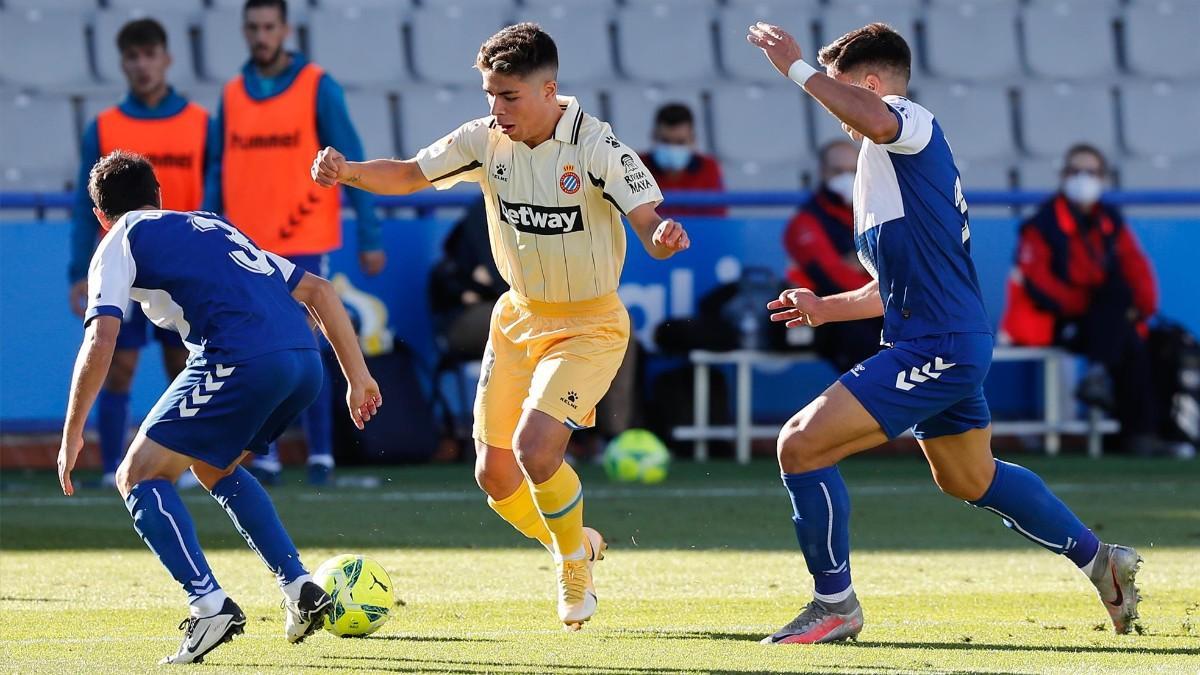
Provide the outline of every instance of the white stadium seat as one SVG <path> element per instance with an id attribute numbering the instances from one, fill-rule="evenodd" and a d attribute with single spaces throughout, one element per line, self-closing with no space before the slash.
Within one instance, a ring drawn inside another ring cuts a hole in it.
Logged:
<path id="1" fill-rule="evenodd" d="M 709 137 L 703 100 L 700 92 L 689 88 L 663 88 L 632 84 L 609 89 L 608 95 L 610 122 L 617 137 L 625 144 L 639 151 L 643 151 L 651 146 L 654 117 L 661 106 L 670 103 L 683 103 L 690 108 L 696 123 L 696 134 L 699 147 L 707 151 Z"/>
<path id="2" fill-rule="evenodd" d="M 1121 187 L 1125 189 L 1163 189 L 1200 190 L 1200 157 L 1184 158 L 1172 158 L 1168 156 L 1157 156 L 1146 158 L 1136 158 L 1125 160 L 1118 168 Z"/>
<path id="3" fill-rule="evenodd" d="M 8 10 L 15 10 L 22 11 L 31 9 L 46 10 L 69 10 L 75 12 L 90 12 L 98 9 L 98 0 L 5 0 L 4 7 Z"/>
<path id="4" fill-rule="evenodd" d="M 888 24 L 905 38 L 913 52 L 915 60 L 917 50 L 914 22 L 916 15 L 912 3 L 888 1 L 851 0 L 835 3 L 825 11 L 820 21 L 820 45 L 825 45 L 851 31 L 870 23 L 881 22 Z M 816 66 L 816 49 L 807 49 L 810 62 Z"/>
<path id="5" fill-rule="evenodd" d="M 512 16 L 512 8 L 506 4 L 496 3 L 482 5 L 442 2 L 435 5 L 425 5 L 412 13 L 409 26 L 409 38 L 414 70 L 420 79 L 434 84 L 479 86 L 481 76 L 474 68 L 475 57 L 483 41 L 509 23 Z"/>
<path id="6" fill-rule="evenodd" d="M 1055 190 L 1059 188 L 1063 156 L 1034 158 L 1022 160 L 1017 167 L 1017 184 L 1020 189 L 1031 190 Z"/>
<path id="7" fill-rule="evenodd" d="M 339 82 L 348 86 L 397 85 L 409 79 L 402 46 L 401 13 L 395 9 L 381 8 L 345 8 L 313 10 L 308 17 L 309 55 Z M 370 45 L 369 54 L 360 52 L 356 45 Z"/>
<path id="8" fill-rule="evenodd" d="M 527 8 L 520 20 L 538 23 L 555 41 L 558 50 L 560 83 L 583 83 L 593 85 L 614 79 L 616 75 L 613 63 L 613 50 L 610 39 L 610 30 L 612 14 L 611 8 L 605 5 L 566 4 L 532 8 Z"/>
<path id="9" fill-rule="evenodd" d="M 105 7 L 110 10 L 117 9 L 129 11 L 144 11 L 148 13 L 151 9 L 156 19 L 160 11 L 187 13 L 194 13 L 203 10 L 205 6 L 204 0 L 105 0 Z"/>
<path id="10" fill-rule="evenodd" d="M 678 3 L 656 2 L 638 2 L 619 11 L 616 16 L 618 57 L 623 73 L 632 79 L 661 84 L 677 84 L 687 82 L 706 82 L 716 73 L 712 29 L 713 14 L 705 3 L 689 5 Z"/>
<path id="11" fill-rule="evenodd" d="M 1196 126 L 1200 116 L 1200 94 L 1194 84 L 1175 85 L 1165 82 L 1134 81 L 1124 84 L 1120 90 L 1120 98 L 1125 146 L 1130 152 L 1145 155 L 1161 154 L 1179 156 L 1200 155 L 1200 132 Z"/>
<path id="12" fill-rule="evenodd" d="M 1193 0 L 1154 0 L 1130 5 L 1125 11 L 1124 18 L 1126 60 L 1130 69 L 1141 74 L 1157 77 L 1190 78 L 1200 77 L 1200 59 L 1197 55 L 1197 35 L 1200 31 L 1200 3 Z"/>
<path id="13" fill-rule="evenodd" d="M 930 110 L 938 121 L 951 146 L 956 158 L 969 159 L 982 159 L 1006 157 L 1012 155 L 1015 144 L 1009 93 L 1002 87 L 980 85 L 976 86 L 959 84 L 947 85 L 927 84 L 922 89 L 917 102 Z"/>
<path id="14" fill-rule="evenodd" d="M 4 157 L 1 163 L 6 189 L 24 189 L 47 187 L 63 188 L 63 182 L 72 178 L 78 166 L 78 147 L 79 131 L 76 127 L 72 102 L 66 96 L 36 96 L 7 92 L 0 101 L 0 147 L 4 147 Z"/>
<path id="15" fill-rule="evenodd" d="M 220 84 L 212 83 L 201 83 L 197 82 L 182 88 L 180 92 L 209 111 L 211 115 L 216 115 L 219 107 L 222 94 L 222 88 Z"/>
<path id="16" fill-rule="evenodd" d="M 485 94 L 476 86 L 457 88 L 407 88 L 400 93 L 399 102 L 400 154 L 405 157 L 412 157 L 421 149 L 435 142 L 467 121 L 489 115 Z"/>
<path id="17" fill-rule="evenodd" d="M 759 20 L 779 25 L 793 34 L 802 45 L 811 45 L 814 32 L 815 13 L 813 8 L 801 2 L 791 3 L 761 1 L 756 3 L 744 2 L 724 8 L 717 16 L 718 49 L 724 74 L 738 80 L 748 82 L 778 82 L 781 76 L 765 57 L 761 50 L 749 43 L 746 38 L 750 25 Z"/>
<path id="18" fill-rule="evenodd" d="M 743 86 L 726 87 L 712 91 L 712 107 L 715 149 L 722 159 L 753 160 L 763 163 L 791 161 L 798 162 L 811 153 L 808 138 L 808 115 L 802 99 L 805 94 L 795 85 L 783 84 L 775 87 Z"/>
<path id="19" fill-rule="evenodd" d="M 199 22 L 200 32 L 200 50 L 202 65 L 200 69 L 206 80 L 217 82 L 225 82 L 239 73 L 242 67 L 249 60 L 249 51 L 243 37 L 243 24 L 241 9 L 224 8 L 204 11 Z M 287 49 L 296 50 L 297 41 L 295 25 L 286 44 Z M 292 21 L 291 10 L 289 4 L 289 21 Z"/>
<path id="20" fill-rule="evenodd" d="M 962 184 L 965 190 L 1009 190 L 1012 186 L 1012 168 L 1007 160 L 975 160 L 959 158 L 956 153 L 955 162 L 960 172 Z"/>
<path id="21" fill-rule="evenodd" d="M 78 9 L 10 9 L 0 14 L 0 80 L 10 85 L 26 85 L 38 88 L 59 89 L 83 84 L 92 81 L 86 46 L 86 25 L 88 13 Z"/>
<path id="22" fill-rule="evenodd" d="M 1052 2 L 1043 2 L 1023 9 L 1022 18 L 1026 62 L 1031 72 L 1049 78 L 1097 78 L 1110 77 L 1117 69 L 1114 11 L 1097 0 L 1056 0 Z"/>
<path id="23" fill-rule="evenodd" d="M 806 166 L 799 161 L 769 162 L 761 162 L 753 160 L 727 160 L 721 162 L 722 171 L 726 189 L 733 191 L 748 191 L 797 190 L 803 186 L 804 170 Z"/>
<path id="24" fill-rule="evenodd" d="M 346 93 L 346 103 L 354 126 L 362 142 L 366 159 L 385 158 L 394 158 L 399 155 L 396 141 L 392 102 L 388 93 L 384 91 L 371 91 L 351 91 Z"/>
<path id="25" fill-rule="evenodd" d="M 126 88 L 115 88 L 89 91 L 82 97 L 82 121 L 85 126 L 95 119 L 99 112 L 107 108 L 120 103 L 126 96 L 128 91 Z"/>
<path id="26" fill-rule="evenodd" d="M 983 3 L 965 2 L 961 4 L 930 7 L 925 18 L 925 34 L 928 65 L 933 74 L 943 77 L 979 80 L 1014 77 L 1020 74 L 1016 28 L 1017 12 L 1015 6 L 1005 3 Z"/>
<path id="27" fill-rule="evenodd" d="M 93 40 L 95 63 L 98 77 L 107 84 L 123 84 L 127 81 L 121 71 L 120 58 L 116 44 L 116 37 L 122 27 L 133 19 L 152 18 L 162 24 L 168 36 L 168 48 L 172 58 L 172 65 L 168 72 L 168 81 L 174 85 L 186 85 L 196 80 L 196 74 L 190 28 L 196 16 L 196 10 L 190 13 L 177 11 L 155 9 L 152 13 L 140 8 L 131 7 L 127 9 L 112 9 L 98 13 L 93 24 Z"/>
<path id="28" fill-rule="evenodd" d="M 1027 85 L 1022 89 L 1020 106 L 1022 136 L 1025 148 L 1030 154 L 1052 157 L 1061 156 L 1066 149 L 1077 142 L 1088 142 L 1112 156 L 1116 148 L 1116 128 L 1112 93 L 1109 87 L 1101 85 L 1075 85 L 1063 83 L 1037 83 Z"/>

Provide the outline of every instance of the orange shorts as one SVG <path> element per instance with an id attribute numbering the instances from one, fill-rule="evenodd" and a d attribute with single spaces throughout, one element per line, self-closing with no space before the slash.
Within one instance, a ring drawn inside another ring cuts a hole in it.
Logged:
<path id="1" fill-rule="evenodd" d="M 474 438 L 493 447 L 511 449 L 516 428 L 524 409 L 534 409 L 549 415 L 576 431 L 595 424 L 595 407 L 607 391 L 623 360 L 629 342 L 630 322 L 628 312 L 615 293 L 591 300 L 573 303 L 543 303 L 529 300 L 509 290 L 498 300 L 492 314 L 489 341 L 485 352 L 474 409 Z"/>

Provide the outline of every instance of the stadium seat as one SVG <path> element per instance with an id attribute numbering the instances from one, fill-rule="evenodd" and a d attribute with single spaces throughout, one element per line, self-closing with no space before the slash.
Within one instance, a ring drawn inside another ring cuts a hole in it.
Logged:
<path id="1" fill-rule="evenodd" d="M 433 143 L 466 122 L 489 114 L 487 99 L 481 90 L 476 87 L 448 88 L 414 88 L 403 89 L 399 97 L 400 152 L 403 157 L 412 157 L 423 148 Z"/>
<path id="2" fill-rule="evenodd" d="M 204 0 L 105 0 L 105 7 L 110 10 L 115 9 L 134 11 L 139 10 L 153 10 L 156 19 L 159 11 L 193 13 L 203 10 L 205 6 Z"/>
<path id="3" fill-rule="evenodd" d="M 1024 149 L 1032 155 L 1054 157 L 1060 156 L 1070 146 L 1078 142 L 1091 143 L 1110 155 L 1116 150 L 1116 130 L 1112 92 L 1108 86 L 1059 83 L 1036 83 L 1026 85 L 1021 92 L 1020 125 Z"/>
<path id="4" fill-rule="evenodd" d="M 959 4 L 930 7 L 925 18 L 925 49 L 929 69 L 934 75 L 956 79 L 979 80 L 1014 77 L 1020 74 L 1016 28 L 1017 11 L 1014 3 L 966 2 Z"/>
<path id="5" fill-rule="evenodd" d="M 797 162 L 810 153 L 807 110 L 802 101 L 803 92 L 793 85 L 784 84 L 776 87 L 742 86 L 720 88 L 712 92 L 712 107 L 715 149 L 721 158 L 731 160 L 753 160 L 761 163 L 782 162 Z"/>
<path id="6" fill-rule="evenodd" d="M 1096 0 L 1056 0 L 1033 5 L 1023 9 L 1022 18 L 1026 64 L 1032 73 L 1049 78 L 1073 78 L 1077 79 L 1111 77 L 1117 68 L 1114 14 L 1113 9 Z"/>
<path id="7" fill-rule="evenodd" d="M 975 160 L 959 158 L 956 152 L 955 157 L 956 165 L 959 169 L 964 190 L 1010 190 L 1013 185 L 1013 169 L 1007 160 Z"/>
<path id="8" fill-rule="evenodd" d="M 691 109 L 696 123 L 696 133 L 698 145 L 703 151 L 709 148 L 709 136 L 704 104 L 700 92 L 689 88 L 668 89 L 635 85 L 627 85 L 623 87 L 609 89 L 608 96 L 610 122 L 617 137 L 627 145 L 639 151 L 645 151 L 651 144 L 654 118 L 659 107 L 668 103 L 684 103 Z"/>
<path id="9" fill-rule="evenodd" d="M 222 85 L 214 83 L 201 83 L 197 82 L 182 88 L 180 92 L 209 111 L 211 115 L 216 115 L 220 106 L 220 102 L 222 94 Z"/>
<path id="10" fill-rule="evenodd" d="M 346 102 L 353 123 L 362 141 L 367 159 L 382 158 L 393 158 L 399 155 L 396 140 L 392 101 L 389 93 L 385 91 L 352 91 L 346 93 Z"/>
<path id="11" fill-rule="evenodd" d="M 531 21 L 537 23 L 554 38 L 559 54 L 559 82 L 598 84 L 614 79 L 616 75 L 613 63 L 613 51 L 610 39 L 612 10 L 605 5 L 568 4 L 531 8 L 527 8 L 521 17 L 521 21 Z"/>
<path id="12" fill-rule="evenodd" d="M 88 62 L 86 34 L 87 12 L 77 9 L 10 9 L 0 12 L 0 80 L 10 85 L 24 85 L 42 89 L 61 89 L 88 83 L 92 79 Z"/>
<path id="13" fill-rule="evenodd" d="M 242 13 L 240 9 L 225 8 L 209 10 L 203 13 L 200 20 L 200 55 L 202 66 L 200 70 L 207 81 L 224 82 L 238 74 L 249 58 L 248 49 L 243 38 L 242 25 Z M 297 50 L 297 32 L 294 27 L 286 45 L 289 50 Z M 289 21 L 294 22 L 290 4 L 289 6 Z"/>
<path id="14" fill-rule="evenodd" d="M 721 163 L 726 190 L 740 191 L 798 190 L 804 186 L 806 176 L 803 169 L 807 168 L 798 161 L 770 162 L 761 162 L 753 160 L 728 160 Z"/>
<path id="15" fill-rule="evenodd" d="M 1011 155 L 1015 146 L 1009 91 L 1002 87 L 980 85 L 976 86 L 959 84 L 947 85 L 935 85 L 928 82 L 922 89 L 918 102 L 932 112 L 938 121 L 952 148 L 956 158 L 967 159 L 982 159 L 1006 157 Z"/>
<path id="16" fill-rule="evenodd" d="M 1130 152 L 1143 155 L 1155 155 L 1160 154 L 1177 156 L 1200 155 L 1200 131 L 1195 127 L 1200 116 L 1200 94 L 1194 84 L 1178 85 L 1162 82 L 1133 81 L 1123 85 L 1120 90 L 1120 106 L 1125 148 Z"/>
<path id="17" fill-rule="evenodd" d="M 860 0 L 836 2 L 825 11 L 820 21 L 819 45 L 827 44 L 852 30 L 873 22 L 882 22 L 886 23 L 902 34 L 909 43 L 915 56 L 917 52 L 916 35 L 914 28 L 915 10 L 915 3 L 883 0 L 868 1 Z M 811 63 L 816 66 L 816 49 L 806 49 Z"/>
<path id="18" fill-rule="evenodd" d="M 707 82 L 716 72 L 712 28 L 713 15 L 707 5 L 691 6 L 678 3 L 654 2 L 638 2 L 619 11 L 616 16 L 616 35 L 618 59 L 622 71 L 626 76 L 639 81 L 673 85 L 688 82 Z"/>
<path id="19" fill-rule="evenodd" d="M 127 89 L 114 87 L 110 89 L 91 90 L 82 96 L 81 105 L 81 120 L 85 127 L 103 110 L 121 102 L 127 94 Z"/>
<path id="20" fill-rule="evenodd" d="M 745 82 L 779 82 L 780 75 L 765 58 L 761 50 L 748 43 L 746 37 L 749 28 L 755 21 L 762 20 L 781 26 L 790 32 L 806 47 L 813 43 L 815 11 L 803 3 L 761 2 L 744 2 L 724 8 L 718 15 L 717 29 L 718 47 L 723 72 L 726 76 Z"/>
<path id="21" fill-rule="evenodd" d="M 1159 0 L 1132 4 L 1124 12 L 1125 53 L 1128 67 L 1135 72 L 1156 77 L 1189 78 L 1200 77 L 1200 58 L 1196 54 L 1196 42 L 1197 32 L 1200 27 L 1200 4 L 1192 0 Z"/>
<path id="22" fill-rule="evenodd" d="M 70 10 L 76 12 L 90 12 L 99 9 L 98 0 L 5 0 L 3 7 L 8 10 L 24 11 L 29 9 L 48 10 Z"/>
<path id="23" fill-rule="evenodd" d="M 62 190 L 65 182 L 72 179 L 77 168 L 79 131 L 76 127 L 72 102 L 65 96 L 36 96 L 7 92 L 0 101 L 0 147 L 4 147 L 3 172 L 6 189 L 34 189 L 50 187 Z"/>
<path id="24" fill-rule="evenodd" d="M 1017 184 L 1020 189 L 1029 190 L 1057 190 L 1061 181 L 1062 156 L 1056 157 L 1033 158 L 1020 161 L 1017 167 Z"/>
<path id="25" fill-rule="evenodd" d="M 546 7 L 555 7 L 559 6 L 571 8 L 584 7 L 593 7 L 611 10 L 617 3 L 616 0 L 523 0 L 522 5 L 528 8 L 534 8 L 539 10 Z"/>
<path id="26" fill-rule="evenodd" d="M 310 56 L 333 76 L 339 82 L 349 86 L 394 85 L 410 79 L 401 42 L 402 33 L 400 12 L 394 9 L 380 8 L 346 8 L 312 10 L 309 16 L 308 43 Z M 353 45 L 370 45 L 369 57 L 365 58 Z"/>
<path id="27" fill-rule="evenodd" d="M 841 122 L 831 115 L 827 110 L 811 97 L 804 97 L 810 99 L 804 102 L 808 106 L 812 127 L 812 146 L 816 151 L 829 142 L 837 140 L 849 140 L 848 136 L 841 126 Z"/>
<path id="28" fill-rule="evenodd" d="M 498 4 L 476 5 L 465 5 L 454 3 L 440 3 L 436 5 L 426 5 L 412 13 L 409 26 L 409 41 L 414 72 L 426 82 L 450 85 L 479 85 L 479 72 L 473 69 L 475 56 L 484 40 L 508 23 L 512 15 L 510 7 Z"/>
<path id="29" fill-rule="evenodd" d="M 195 18 L 195 10 L 191 13 L 155 9 L 153 13 L 132 6 L 127 9 L 112 9 L 98 13 L 93 24 L 93 41 L 96 72 L 100 80 L 106 83 L 125 84 L 125 79 L 120 67 L 120 57 L 116 45 L 116 37 L 121 28 L 129 21 L 136 19 L 150 17 L 162 24 L 168 35 L 168 48 L 172 57 L 172 65 L 168 73 L 168 81 L 175 85 L 184 85 L 195 81 L 196 77 L 190 28 Z"/>
<path id="30" fill-rule="evenodd" d="M 1125 189 L 1161 189 L 1200 190 L 1200 158 L 1173 158 L 1163 155 L 1153 157 L 1128 159 L 1122 162 L 1118 168 L 1120 186 Z"/>

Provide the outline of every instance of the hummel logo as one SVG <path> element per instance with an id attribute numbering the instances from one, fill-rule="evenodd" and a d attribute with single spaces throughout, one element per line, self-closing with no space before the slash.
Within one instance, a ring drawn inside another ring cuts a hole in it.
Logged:
<path id="1" fill-rule="evenodd" d="M 199 406 L 204 404 L 211 400 L 213 393 L 219 390 L 224 386 L 225 382 L 214 378 L 214 371 L 216 378 L 225 378 L 234 372 L 236 366 L 226 367 L 217 363 L 213 372 L 207 373 L 203 381 L 199 383 L 189 392 L 190 396 L 183 396 L 178 406 L 178 410 L 181 417 L 194 417 L 199 411 Z"/>
<path id="2" fill-rule="evenodd" d="M 861 374 L 865 372 L 865 366 L 861 363 L 857 363 L 849 372 L 856 377 L 860 376 Z"/>
<path id="3" fill-rule="evenodd" d="M 925 364 L 919 369 L 915 366 L 908 371 L 906 380 L 906 371 L 900 371 L 897 376 L 895 386 L 899 389 L 906 391 L 912 390 L 916 386 L 931 379 L 938 379 L 943 372 L 957 364 L 943 361 L 940 357 L 936 357 L 934 362 Z"/>
<path id="4" fill-rule="evenodd" d="M 373 580 L 371 585 L 370 583 L 368 589 L 372 588 L 376 585 L 380 586 L 380 587 L 384 592 L 388 592 L 388 587 L 378 580 L 376 576 L 372 573 L 371 575 Z"/>

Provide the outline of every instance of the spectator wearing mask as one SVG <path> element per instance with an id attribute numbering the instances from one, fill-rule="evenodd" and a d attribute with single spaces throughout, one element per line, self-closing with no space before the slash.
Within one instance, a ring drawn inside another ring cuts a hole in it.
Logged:
<path id="1" fill-rule="evenodd" d="M 1078 143 L 1066 152 L 1059 190 L 1021 225 L 1015 265 L 1008 284 L 1009 301 L 1001 325 L 1001 339 L 1027 346 L 1061 345 L 1085 356 L 1094 364 L 1079 391 L 1085 401 L 1111 408 L 1120 422 L 1123 448 L 1141 454 L 1153 453 L 1158 446 L 1153 436 L 1156 424 L 1149 355 L 1146 344 L 1148 320 L 1157 312 L 1159 299 L 1153 268 L 1121 213 L 1101 200 L 1110 175 L 1105 156 L 1094 146 Z"/>
<path id="2" fill-rule="evenodd" d="M 661 107 L 656 114 L 652 139 L 654 147 L 648 152 L 640 155 L 643 162 L 649 170 L 663 192 L 692 190 L 703 191 L 724 191 L 724 185 L 720 166 L 714 157 L 699 152 L 696 148 L 696 129 L 692 111 L 683 103 L 670 103 Z M 692 215 L 711 216 L 725 216 L 728 208 L 722 206 L 704 207 L 673 207 L 668 204 L 659 207 L 659 213 L 664 217 L 672 217 Z"/>
<path id="3" fill-rule="evenodd" d="M 871 277 L 858 260 L 854 239 L 853 208 L 853 190 L 859 148 L 846 140 L 829 142 L 820 151 L 820 184 L 810 199 L 786 225 L 783 244 L 792 262 L 787 274 L 790 285 L 809 288 L 822 297 L 860 288 L 870 282 Z M 824 324 L 815 329 L 814 348 L 820 355 L 833 363 L 838 370 L 846 370 L 878 351 L 882 329 L 882 318 Z"/>

